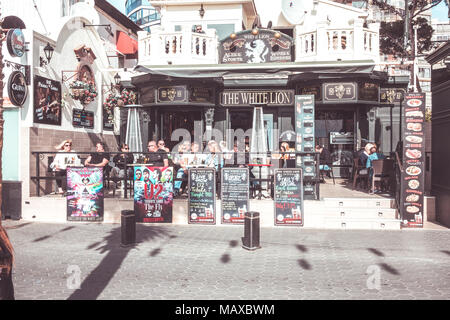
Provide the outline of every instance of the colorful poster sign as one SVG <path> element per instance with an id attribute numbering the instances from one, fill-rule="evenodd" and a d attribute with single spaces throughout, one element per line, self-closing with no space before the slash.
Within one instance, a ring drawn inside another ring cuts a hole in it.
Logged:
<path id="1" fill-rule="evenodd" d="M 102 168 L 98 168 L 86 167 L 82 168 L 72 167 L 67 167 L 67 221 L 103 221 L 104 209 L 103 178 L 103 172 Z"/>
<path id="2" fill-rule="evenodd" d="M 316 199 L 316 188 L 314 180 L 316 175 L 316 169 L 314 151 L 315 153 L 315 132 L 314 109 L 315 102 L 314 95 L 295 95 L 295 120 L 296 142 L 296 151 L 310 153 L 306 155 L 300 156 L 301 155 L 296 156 L 296 167 L 303 169 L 303 180 L 305 184 L 304 189 L 304 195 L 306 199 Z"/>
<path id="3" fill-rule="evenodd" d="M 215 185 L 216 181 L 215 176 L 215 170 L 211 168 L 191 168 L 188 175 L 189 185 L 189 198 L 188 221 L 191 224 L 215 224 L 216 222 L 215 198 L 216 190 Z"/>
<path id="4" fill-rule="evenodd" d="M 423 227 L 424 201 L 425 148 L 425 93 L 406 93 L 403 108 L 403 163 L 403 171 L 401 175 L 401 190 L 400 211 L 403 227 Z"/>
<path id="5" fill-rule="evenodd" d="M 173 167 L 134 166 L 134 209 L 137 222 L 153 223 L 157 222 L 164 223 L 172 223 L 173 195 Z"/>
<path id="6" fill-rule="evenodd" d="M 302 169 L 276 169 L 274 176 L 274 203 L 275 201 L 274 219 L 275 225 L 294 225 L 303 226 L 303 211 L 303 188 Z"/>
<path id="7" fill-rule="evenodd" d="M 248 168 L 223 168 L 221 172 L 221 210 L 222 224 L 244 224 L 244 216 L 245 212 L 249 211 L 249 172 Z"/>
<path id="8" fill-rule="evenodd" d="M 53 125 L 61 125 L 61 84 L 60 82 L 38 76 L 35 76 L 34 81 L 34 122 L 39 123 Z"/>
<path id="9" fill-rule="evenodd" d="M 247 30 L 233 34 L 221 41 L 219 47 L 219 63 L 224 64 L 257 63 L 282 62 L 289 62 L 293 61 L 293 39 L 287 35 L 281 33 L 277 31 L 266 29 L 256 29 L 252 30 Z"/>

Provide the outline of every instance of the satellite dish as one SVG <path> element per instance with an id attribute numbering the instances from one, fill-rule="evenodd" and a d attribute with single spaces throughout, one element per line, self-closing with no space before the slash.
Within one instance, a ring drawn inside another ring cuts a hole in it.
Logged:
<path id="1" fill-rule="evenodd" d="M 287 21 L 291 24 L 295 25 L 300 24 L 303 20 L 306 14 L 310 12 L 313 8 L 313 0 L 282 0 L 282 11 L 283 15 Z"/>

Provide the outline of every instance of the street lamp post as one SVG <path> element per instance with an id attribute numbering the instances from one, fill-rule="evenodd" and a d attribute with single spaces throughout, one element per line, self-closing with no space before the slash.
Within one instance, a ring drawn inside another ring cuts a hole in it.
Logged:
<path id="1" fill-rule="evenodd" d="M 417 56 L 418 58 L 417 47 L 417 31 L 419 27 L 418 25 L 414 25 L 413 27 L 414 31 L 414 47 L 413 66 L 413 80 L 414 92 L 416 92 L 418 91 L 417 84 L 417 77 L 418 72 L 417 68 L 418 64 Z"/>

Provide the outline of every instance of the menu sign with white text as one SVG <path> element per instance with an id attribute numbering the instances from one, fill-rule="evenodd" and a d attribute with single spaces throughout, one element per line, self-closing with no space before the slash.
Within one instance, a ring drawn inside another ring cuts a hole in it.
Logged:
<path id="1" fill-rule="evenodd" d="M 275 225 L 296 225 L 303 226 L 303 188 L 302 169 L 276 169 L 274 177 L 274 191 L 275 213 Z"/>
<path id="2" fill-rule="evenodd" d="M 245 212 L 249 211 L 249 172 L 248 168 L 223 168 L 222 171 L 221 185 L 222 191 L 221 196 L 222 219 L 222 223 L 241 224 L 244 222 L 244 216 Z"/>
<path id="3" fill-rule="evenodd" d="M 216 183 L 215 174 L 215 170 L 212 168 L 191 168 L 189 171 L 189 197 L 188 222 L 198 224 L 215 224 L 216 211 L 215 210 L 215 181 Z"/>

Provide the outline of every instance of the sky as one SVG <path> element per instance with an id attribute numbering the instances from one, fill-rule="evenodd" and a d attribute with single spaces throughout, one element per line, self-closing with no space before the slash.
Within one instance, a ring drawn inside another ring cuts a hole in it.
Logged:
<path id="1" fill-rule="evenodd" d="M 444 22 L 448 22 L 449 21 L 448 16 L 448 7 L 444 4 L 443 0 L 440 5 L 437 6 L 432 9 L 432 17 L 433 19 L 437 19 Z M 125 14 L 125 1 L 127 0 L 108 0 L 108 1 L 123 13 Z"/>
<path id="2" fill-rule="evenodd" d="M 439 5 L 433 8 L 432 9 L 432 17 L 433 19 L 437 19 L 440 21 L 447 22 L 449 21 L 448 16 L 448 8 L 445 4 L 443 0 Z"/>
<path id="3" fill-rule="evenodd" d="M 108 0 L 108 2 L 115 6 L 115 7 L 123 13 L 125 14 L 125 1 L 127 0 Z"/>

